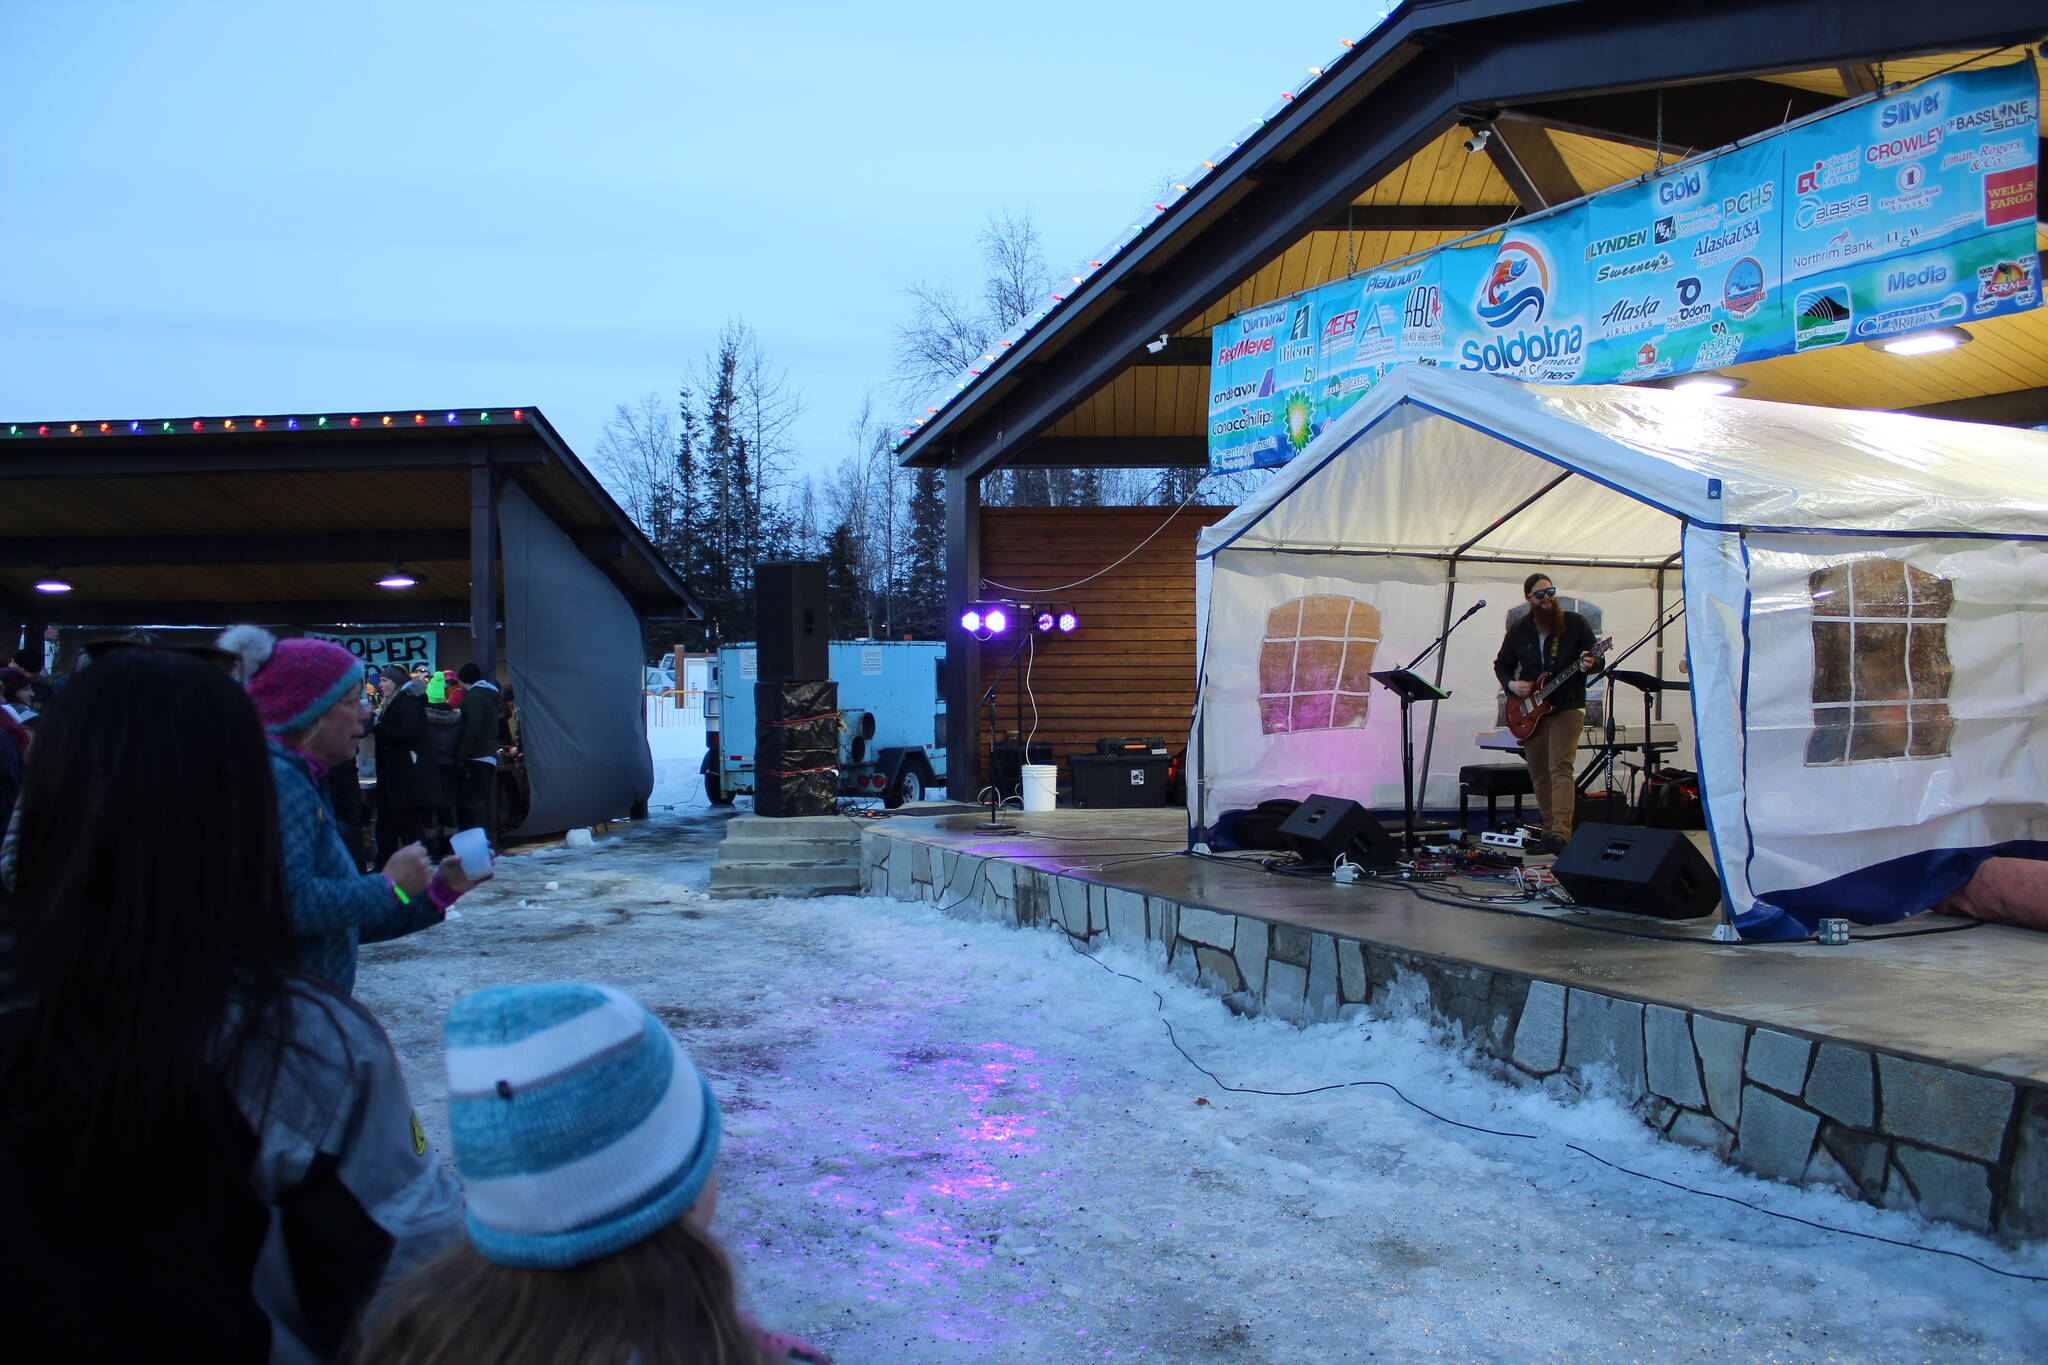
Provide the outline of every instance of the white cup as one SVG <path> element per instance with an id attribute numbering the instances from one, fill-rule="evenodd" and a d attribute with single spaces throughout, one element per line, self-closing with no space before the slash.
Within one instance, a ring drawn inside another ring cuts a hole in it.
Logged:
<path id="1" fill-rule="evenodd" d="M 455 832 L 450 839 L 452 849 L 460 861 L 465 876 L 471 880 L 478 880 L 491 872 L 493 861 L 486 831 L 479 826 Z"/>

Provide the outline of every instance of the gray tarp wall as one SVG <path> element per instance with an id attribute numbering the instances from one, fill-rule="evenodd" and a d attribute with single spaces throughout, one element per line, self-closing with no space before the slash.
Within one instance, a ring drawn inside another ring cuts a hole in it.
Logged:
<path id="1" fill-rule="evenodd" d="M 521 740 L 532 791 L 531 812 L 517 834 L 551 833 L 622 816 L 651 793 L 654 779 L 643 708 L 642 625 L 628 601 L 518 486 L 508 483 L 501 492 L 499 511 L 508 669 L 516 694 Z"/>

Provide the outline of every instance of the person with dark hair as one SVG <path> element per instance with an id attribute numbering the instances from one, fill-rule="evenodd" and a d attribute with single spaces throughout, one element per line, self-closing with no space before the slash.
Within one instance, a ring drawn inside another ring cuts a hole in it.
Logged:
<path id="1" fill-rule="evenodd" d="M 461 719 L 455 750 L 461 773 L 461 803 L 460 822 L 464 827 L 484 827 L 495 841 L 497 832 L 492 817 L 492 789 L 495 782 L 502 700 L 495 682 L 485 678 L 477 663 L 465 663 L 458 672 L 465 689 L 459 708 Z"/>
<path id="2" fill-rule="evenodd" d="M 417 754 L 425 739 L 425 680 L 410 673 L 400 664 L 387 665 L 376 678 L 380 699 L 373 726 L 376 784 L 376 858 L 380 866 L 400 849 L 423 838 L 427 806 L 432 805 L 425 790 Z"/>
<path id="3" fill-rule="evenodd" d="M 267 735 L 274 780 L 288 896 L 302 967 L 346 992 L 353 990 L 359 942 L 389 940 L 442 922 L 449 907 L 474 885 L 456 859 L 445 859 L 436 870 L 417 843 L 397 850 L 379 873 L 365 874 L 352 863 L 321 785 L 327 769 L 351 759 L 368 716 L 354 688 L 361 664 L 342 646 L 311 638 L 278 640 L 256 626 L 238 626 L 221 635 L 219 647 L 241 659 L 240 673 Z"/>
<path id="4" fill-rule="evenodd" d="M 1600 668 L 1600 659 L 1592 653 L 1596 642 L 1591 626 L 1579 613 L 1562 610 L 1552 579 L 1540 572 L 1528 575 L 1522 591 L 1529 611 L 1508 627 L 1493 667 L 1504 690 L 1513 698 L 1528 697 L 1542 677 L 1571 674 L 1549 697 L 1550 711 L 1522 743 L 1534 790 L 1542 831 L 1531 852 L 1558 852 L 1570 838 L 1576 819 L 1577 792 L 1572 767 L 1585 722 L 1586 676 Z"/>
<path id="5" fill-rule="evenodd" d="M 33 716 L 39 707 L 34 696 L 32 678 L 26 671 L 15 665 L 0 666 L 0 710 L 16 721 L 23 721 Z"/>
<path id="6" fill-rule="evenodd" d="M 367 1011 L 296 968 L 268 752 L 250 699 L 219 669 L 172 649 L 131 649 L 103 659 L 64 688 L 47 713 L 21 800 L 16 874 L 0 936 L 0 1227 L 0 1322 L 28 1354 L 77 1360 L 263 1362 L 331 1360 L 372 1295 L 459 1238 L 460 1192 L 423 1139 L 391 1044 Z"/>
<path id="7" fill-rule="evenodd" d="M 646 1365 L 773 1365 L 794 1360 L 830 1365 L 826 1355 L 798 1340 L 764 1332 L 737 1307 L 732 1268 L 712 1233 L 721 1124 L 717 1100 L 689 1057 L 645 1006 L 618 989 L 580 982 L 486 988 L 456 1001 L 444 1027 L 451 1141 L 467 1190 L 467 1240 L 396 1289 L 352 1358 L 361 1365 L 554 1365 L 558 1362 Z"/>
<path id="8" fill-rule="evenodd" d="M 443 672 L 429 673 L 425 686 L 426 697 L 424 739 L 419 752 L 422 782 L 429 799 L 428 820 L 429 842 L 445 850 L 448 836 L 458 828 L 457 815 L 461 800 L 461 766 L 455 756 L 461 722 L 460 713 L 448 700 L 450 674 Z"/>

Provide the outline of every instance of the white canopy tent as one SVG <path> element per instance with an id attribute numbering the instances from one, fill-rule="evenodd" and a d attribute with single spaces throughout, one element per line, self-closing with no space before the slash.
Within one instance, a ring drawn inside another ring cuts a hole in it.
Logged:
<path id="1" fill-rule="evenodd" d="M 1495 649 L 1526 574 L 1541 569 L 1622 648 L 1650 630 L 1680 591 L 1697 761 L 1727 902 L 1747 935 L 1783 933 L 1826 912 L 1877 923 L 1927 909 L 1993 851 L 2048 855 L 2048 502 L 2048 435 L 2005 428 L 1614 386 L 1549 387 L 1412 366 L 1396 371 L 1198 543 L 1198 679 L 1190 758 L 1192 839 L 1204 843 L 1226 815 L 1267 799 L 1330 792 L 1387 811 L 1401 806 L 1400 709 L 1365 673 L 1403 665 L 1477 599 L 1492 603 L 1421 670 L 1453 694 L 1438 708 L 1420 804 L 1454 805 L 1459 766 L 1483 760 L 1470 738 L 1496 725 Z M 1648 646 L 1627 666 L 1678 677 L 1677 639 Z"/>

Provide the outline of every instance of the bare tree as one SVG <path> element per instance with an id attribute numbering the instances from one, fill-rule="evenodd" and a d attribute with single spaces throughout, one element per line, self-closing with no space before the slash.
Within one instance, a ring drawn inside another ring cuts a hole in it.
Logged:
<path id="1" fill-rule="evenodd" d="M 950 285 L 919 282 L 906 288 L 913 302 L 912 318 L 895 329 L 896 354 L 895 384 L 904 398 L 925 399 L 971 368 L 979 368 L 1002 334 L 1032 314 L 1049 299 L 1051 274 L 1031 214 L 1004 212 L 992 215 L 977 240 L 985 271 L 979 306 L 967 302 Z"/>
<path id="2" fill-rule="evenodd" d="M 593 461 L 594 470 L 628 516 L 649 535 L 656 531 L 655 516 L 666 491 L 671 490 L 676 470 L 676 413 L 660 394 L 651 392 L 631 403 L 620 403 L 600 434 Z"/>

